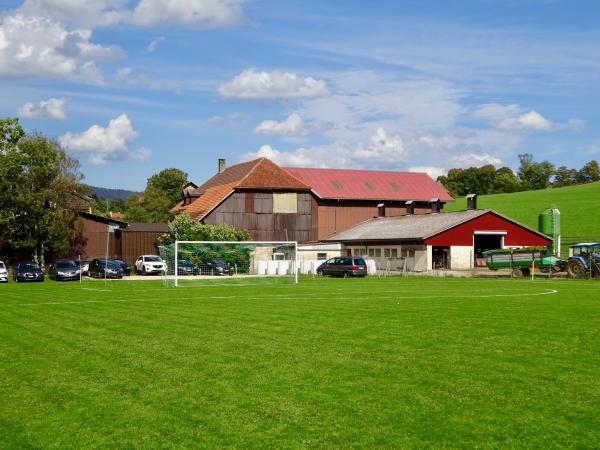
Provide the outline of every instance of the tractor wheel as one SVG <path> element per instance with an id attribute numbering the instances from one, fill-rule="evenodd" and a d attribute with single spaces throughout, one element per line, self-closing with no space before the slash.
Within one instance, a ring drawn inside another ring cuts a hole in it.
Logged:
<path id="1" fill-rule="evenodd" d="M 584 266 L 577 260 L 572 260 L 568 262 L 567 268 L 567 272 L 570 278 L 579 278 L 584 276 L 586 272 L 586 270 Z"/>
<path id="2" fill-rule="evenodd" d="M 519 278 L 523 276 L 523 272 L 520 267 L 516 267 L 512 269 L 512 277 L 515 278 Z"/>

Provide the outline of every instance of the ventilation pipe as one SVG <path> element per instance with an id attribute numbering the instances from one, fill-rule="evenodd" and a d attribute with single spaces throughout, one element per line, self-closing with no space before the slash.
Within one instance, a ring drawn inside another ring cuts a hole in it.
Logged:
<path id="1" fill-rule="evenodd" d="M 377 205 L 378 211 L 378 217 L 385 217 L 385 207 L 384 203 L 380 203 Z"/>
<path id="2" fill-rule="evenodd" d="M 476 210 L 477 208 L 477 194 L 470 194 L 466 196 L 467 202 L 467 209 L 470 210 Z"/>
<path id="3" fill-rule="evenodd" d="M 226 166 L 226 162 L 225 158 L 219 158 L 218 161 L 218 174 L 220 174 L 224 171 Z"/>
<path id="4" fill-rule="evenodd" d="M 405 206 L 406 204 L 406 214 L 409 215 L 414 215 L 414 204 L 413 200 L 408 200 L 410 201 L 406 201 Z"/>
<path id="5" fill-rule="evenodd" d="M 439 199 L 440 198 L 433 198 L 430 200 L 431 208 L 431 213 L 439 213 L 441 209 L 441 203 Z"/>

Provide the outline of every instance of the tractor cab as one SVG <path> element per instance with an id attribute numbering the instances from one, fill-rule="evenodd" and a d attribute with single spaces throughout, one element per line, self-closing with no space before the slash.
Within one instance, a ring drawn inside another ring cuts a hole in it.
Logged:
<path id="1" fill-rule="evenodd" d="M 592 243 L 580 243 L 569 246 L 569 252 L 570 254 L 567 265 L 567 271 L 570 277 L 580 277 L 591 272 L 592 277 L 598 277 L 600 274 L 600 242 L 596 242 Z"/>

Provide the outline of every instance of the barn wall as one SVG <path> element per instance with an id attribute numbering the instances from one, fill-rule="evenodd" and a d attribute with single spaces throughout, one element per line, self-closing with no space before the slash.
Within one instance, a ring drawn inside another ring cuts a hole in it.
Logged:
<path id="1" fill-rule="evenodd" d="M 107 236 L 108 238 L 108 252 L 110 258 L 117 252 L 118 244 L 115 234 L 112 229 L 107 233 L 109 226 L 105 223 L 87 218 L 80 218 L 83 222 L 83 236 L 85 243 L 82 247 L 81 256 L 82 259 L 104 258 L 107 251 Z M 79 255 L 73 255 L 73 257 L 77 257 Z"/>
<path id="2" fill-rule="evenodd" d="M 450 268 L 454 270 L 462 270 L 469 269 L 473 268 L 473 245 L 469 246 L 450 246 Z"/>
<path id="3" fill-rule="evenodd" d="M 139 255 L 157 254 L 158 252 L 155 242 L 163 233 L 161 232 L 137 231 L 131 231 L 123 230 L 121 233 L 121 246 L 118 258 L 123 260 L 132 265 Z"/>
<path id="4" fill-rule="evenodd" d="M 317 204 L 317 239 L 323 239 L 332 234 L 338 232 L 348 229 L 355 225 L 364 221 L 378 216 L 378 211 L 377 204 L 382 203 L 378 201 L 365 202 L 361 201 L 342 201 L 338 202 L 329 200 L 314 200 Z M 385 203 L 385 216 L 390 217 L 406 215 L 406 207 L 404 202 L 393 204 Z M 424 204 L 415 207 L 414 214 L 424 214 L 430 212 L 431 208 Z"/>
<path id="5" fill-rule="evenodd" d="M 546 246 L 551 240 L 541 236 L 521 226 L 503 218 L 491 212 L 489 212 L 468 222 L 455 227 L 426 240 L 427 245 L 440 246 L 472 246 L 473 242 L 473 235 L 475 231 L 505 231 L 506 235 L 504 241 L 504 245 L 508 247 L 513 246 Z"/>
<path id="6" fill-rule="evenodd" d="M 248 230 L 253 240 L 266 241 L 282 241 L 286 240 L 304 242 L 311 240 L 313 223 L 312 218 L 312 203 L 311 194 L 307 192 L 297 192 L 297 213 L 273 213 L 273 191 L 240 191 L 231 195 L 208 215 L 203 221 L 208 224 L 227 224 Z"/>

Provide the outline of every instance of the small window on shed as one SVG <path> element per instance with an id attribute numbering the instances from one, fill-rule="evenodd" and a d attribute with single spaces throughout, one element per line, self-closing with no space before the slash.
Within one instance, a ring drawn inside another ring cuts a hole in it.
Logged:
<path id="1" fill-rule="evenodd" d="M 317 260 L 326 260 L 327 258 L 327 253 L 322 252 L 318 252 L 320 253 L 317 253 Z"/>
<path id="2" fill-rule="evenodd" d="M 297 213 L 297 193 L 279 193 L 275 192 L 273 195 L 273 213 Z"/>
<path id="3" fill-rule="evenodd" d="M 389 258 L 391 253 L 391 249 L 389 248 L 385 248 L 384 251 L 384 257 Z"/>
<path id="4" fill-rule="evenodd" d="M 375 257 L 381 257 L 381 248 L 376 248 L 375 251 Z"/>
<path id="5" fill-rule="evenodd" d="M 398 252 L 396 248 L 391 248 L 393 249 L 389 249 L 391 250 L 391 254 L 390 257 L 393 258 L 397 258 L 398 256 Z"/>

